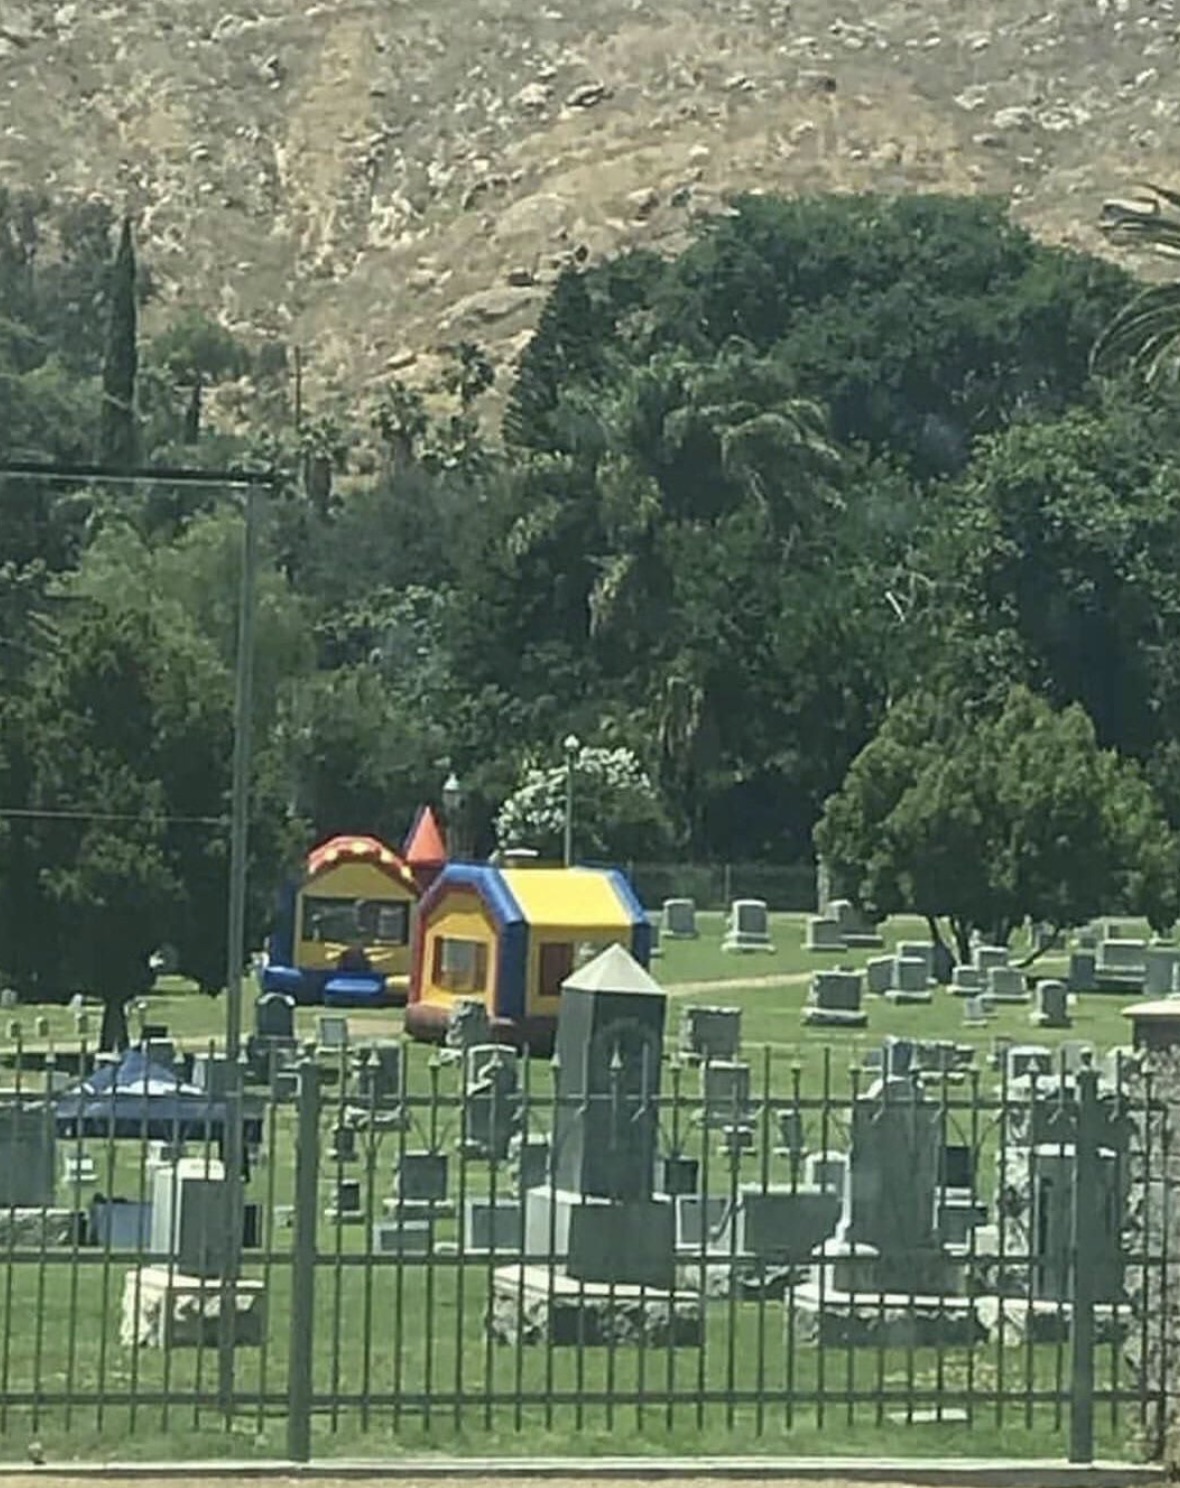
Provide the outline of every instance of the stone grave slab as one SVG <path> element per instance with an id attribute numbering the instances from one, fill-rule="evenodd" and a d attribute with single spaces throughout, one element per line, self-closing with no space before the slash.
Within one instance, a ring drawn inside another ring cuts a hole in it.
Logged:
<path id="1" fill-rule="evenodd" d="M 933 980 L 930 974 L 930 960 L 926 957 L 904 955 L 900 953 L 893 958 L 891 984 L 884 996 L 889 1002 L 897 1004 L 916 1003 L 930 1003 L 933 999 Z"/>
<path id="2" fill-rule="evenodd" d="M 1035 1005 L 1029 1016 L 1031 1023 L 1042 1028 L 1059 1029 L 1069 1028 L 1072 1022 L 1068 1007 L 1068 989 L 1065 982 L 1053 978 L 1037 982 L 1034 993 Z"/>
<path id="3" fill-rule="evenodd" d="M 499 1254 L 508 1259 L 519 1258 L 523 1249 L 524 1231 L 523 1207 L 520 1199 L 492 1199 L 482 1197 L 467 1199 L 464 1206 L 461 1245 L 463 1254 Z"/>
<path id="4" fill-rule="evenodd" d="M 703 1338 L 703 1312 L 700 1294 L 684 1291 L 663 1291 L 626 1283 L 587 1283 L 538 1265 L 499 1267 L 494 1274 L 489 1324 L 494 1339 L 509 1344 L 576 1346 L 630 1345 L 640 1343 L 657 1347 L 699 1347 Z"/>
<path id="5" fill-rule="evenodd" d="M 662 908 L 662 931 L 664 938 L 671 940 L 680 939 L 694 939 L 698 937 L 695 902 L 689 898 L 673 898 L 664 900 Z"/>
<path id="6" fill-rule="evenodd" d="M 1017 969 L 1005 965 L 992 967 L 987 970 L 987 995 L 993 1004 L 1027 1004 L 1029 999 L 1027 984 L 1023 973 Z"/>
<path id="7" fill-rule="evenodd" d="M 703 1005 L 693 1005 L 682 1008 L 679 1036 L 679 1050 L 681 1057 L 690 1062 L 705 1060 L 735 1060 L 740 1050 L 741 1032 L 741 1012 L 740 1008 Z"/>
<path id="8" fill-rule="evenodd" d="M 189 1275 L 167 1265 L 150 1265 L 131 1269 L 125 1277 L 122 1298 L 120 1341 L 124 1347 L 203 1347 L 216 1349 L 221 1335 L 222 1289 L 219 1281 Z M 267 1330 L 267 1297 L 265 1284 L 260 1280 L 237 1279 L 230 1300 L 233 1310 L 232 1337 L 237 1346 L 261 1346 Z"/>
<path id="9" fill-rule="evenodd" d="M 883 995 L 888 991 L 892 981 L 893 971 L 893 956 L 882 956 L 871 958 L 867 961 L 865 969 L 866 985 L 867 992 L 874 995 Z"/>
<path id="10" fill-rule="evenodd" d="M 868 1021 L 868 1014 L 862 1005 L 863 978 L 859 972 L 845 970 L 819 971 L 814 974 L 802 1018 L 804 1023 L 811 1026 L 864 1027 Z"/>
<path id="11" fill-rule="evenodd" d="M 56 1137 L 51 1108 L 46 1103 L 29 1101 L 16 1097 L 0 1099 L 0 1208 L 44 1208 L 53 1205 L 55 1197 Z"/>
<path id="12" fill-rule="evenodd" d="M 774 948 L 770 938 L 768 909 L 765 901 L 756 899 L 733 900 L 721 949 L 726 952 L 772 952 Z"/>
<path id="13" fill-rule="evenodd" d="M 833 917 L 821 916 L 811 916 L 806 920 L 804 948 L 809 952 L 818 953 L 844 952 L 846 948 L 839 921 Z"/>

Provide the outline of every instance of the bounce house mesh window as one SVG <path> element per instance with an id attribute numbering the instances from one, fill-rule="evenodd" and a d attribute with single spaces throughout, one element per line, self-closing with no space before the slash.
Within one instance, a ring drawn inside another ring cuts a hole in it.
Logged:
<path id="1" fill-rule="evenodd" d="M 562 983 L 571 973 L 574 967 L 574 948 L 571 942 L 543 944 L 540 949 L 539 984 L 539 995 L 555 997 L 560 994 Z"/>
<path id="2" fill-rule="evenodd" d="M 379 900 L 358 900 L 322 898 L 305 898 L 303 909 L 303 936 L 305 940 L 321 942 L 362 942 L 368 945 L 392 944 L 403 945 L 408 943 L 409 919 L 409 905 L 403 902 L 392 903 Z"/>
<path id="3" fill-rule="evenodd" d="M 478 941 L 441 936 L 434 943 L 433 976 L 434 984 L 452 992 L 480 992 L 486 989 L 488 967 L 488 953 L 486 944 Z"/>

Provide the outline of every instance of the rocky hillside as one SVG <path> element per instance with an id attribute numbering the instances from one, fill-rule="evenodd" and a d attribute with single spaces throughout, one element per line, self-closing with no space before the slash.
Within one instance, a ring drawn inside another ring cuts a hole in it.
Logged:
<path id="1" fill-rule="evenodd" d="M 201 302 L 237 329 L 278 333 L 305 346 L 309 371 L 321 385 L 361 385 L 393 369 L 412 376 L 429 370 L 432 349 L 466 335 L 506 356 L 526 337 L 547 280 L 579 246 L 595 256 L 625 242 L 676 246 L 695 214 L 717 210 L 727 189 L 944 189 L 1010 196 L 1018 216 L 1047 237 L 1095 246 L 1099 204 L 1142 179 L 1176 180 L 1180 126 L 1173 65 L 1180 25 L 1171 0 L 877 0 L 430 0 L 4 0 L 0 10 L 0 181 L 40 184 L 55 193 L 99 191 L 132 210 L 164 300 Z"/>

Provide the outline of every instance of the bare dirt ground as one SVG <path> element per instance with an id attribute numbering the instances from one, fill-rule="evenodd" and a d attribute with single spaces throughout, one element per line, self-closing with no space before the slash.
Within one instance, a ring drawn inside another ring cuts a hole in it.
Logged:
<path id="1" fill-rule="evenodd" d="M 1171 6 L 1152 0 L 980 0 L 844 0 L 591 0 L 540 7 L 522 0 L 318 0 L 107 0 L 99 6 L 4 0 L 0 4 L 0 179 L 68 196 L 97 191 L 136 216 L 141 247 L 159 290 L 158 308 L 195 298 L 239 331 L 300 342 L 314 390 L 353 393 L 393 373 L 423 382 L 446 344 L 467 336 L 505 358 L 526 341 L 548 282 L 576 248 L 594 257 L 632 243 L 673 251 L 729 191 L 982 191 L 1009 200 L 1017 216 L 1046 238 L 1097 247 L 1100 202 L 1146 179 L 1171 182 L 1180 144 L 1180 101 L 1168 81 L 1178 32 Z"/>

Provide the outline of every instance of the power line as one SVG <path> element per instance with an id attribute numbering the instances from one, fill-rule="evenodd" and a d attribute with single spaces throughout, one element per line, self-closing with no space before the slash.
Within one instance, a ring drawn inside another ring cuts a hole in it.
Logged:
<path id="1" fill-rule="evenodd" d="M 226 816 L 173 815 L 150 812 L 126 813 L 104 812 L 74 809 L 0 808 L 0 819 L 29 819 L 119 822 L 136 822 L 151 821 L 169 825 L 199 825 L 224 827 L 228 824 Z"/>

